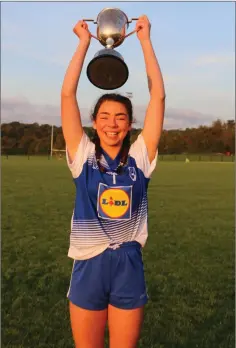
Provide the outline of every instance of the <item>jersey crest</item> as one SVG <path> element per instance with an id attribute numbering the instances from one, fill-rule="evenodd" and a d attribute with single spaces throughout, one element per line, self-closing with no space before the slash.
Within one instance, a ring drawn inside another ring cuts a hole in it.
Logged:
<path id="1" fill-rule="evenodd" d="M 137 177 L 136 171 L 134 167 L 128 167 L 129 173 L 130 178 L 134 181 L 136 181 Z"/>

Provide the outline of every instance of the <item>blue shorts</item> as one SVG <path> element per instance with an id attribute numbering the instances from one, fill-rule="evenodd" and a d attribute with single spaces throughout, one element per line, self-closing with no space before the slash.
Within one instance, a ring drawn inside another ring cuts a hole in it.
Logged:
<path id="1" fill-rule="evenodd" d="M 90 310 L 102 310 L 107 308 L 109 304 L 122 309 L 132 309 L 140 307 L 146 304 L 148 299 L 145 282 L 144 272 L 141 249 L 141 246 L 137 241 L 122 243 L 119 248 L 114 250 L 109 248 L 100 254 L 92 258 L 85 260 L 75 260 L 73 266 L 70 286 L 67 297 L 74 304 L 82 308 Z"/>

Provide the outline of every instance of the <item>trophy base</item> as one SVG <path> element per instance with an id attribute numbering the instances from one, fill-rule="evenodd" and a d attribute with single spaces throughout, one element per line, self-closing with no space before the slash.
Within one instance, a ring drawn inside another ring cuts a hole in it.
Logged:
<path id="1" fill-rule="evenodd" d="M 89 64 L 87 68 L 87 74 L 88 78 L 93 85 L 101 89 L 106 90 L 112 90 L 117 89 L 124 85 L 128 78 L 129 74 L 128 67 L 122 59 L 117 56 L 108 54 L 101 54 L 94 57 L 92 61 Z"/>

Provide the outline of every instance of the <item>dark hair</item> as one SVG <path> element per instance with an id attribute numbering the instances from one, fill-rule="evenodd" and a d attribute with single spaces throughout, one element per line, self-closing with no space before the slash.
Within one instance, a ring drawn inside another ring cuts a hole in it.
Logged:
<path id="1" fill-rule="evenodd" d="M 133 120 L 133 109 L 132 104 L 129 98 L 121 95 L 119 94 L 112 93 L 110 94 L 105 94 L 103 95 L 98 99 L 91 116 L 92 121 L 95 121 L 100 107 L 101 107 L 102 103 L 106 101 L 111 101 L 118 102 L 124 105 L 127 111 L 129 119 L 129 123 L 132 124 Z M 121 157 L 120 162 L 116 170 L 117 174 L 121 174 L 123 168 L 127 161 L 130 145 L 130 131 L 129 131 L 123 141 L 122 147 L 120 153 Z M 102 150 L 100 144 L 100 139 L 98 135 L 96 129 L 94 133 L 93 141 L 95 144 L 95 153 L 97 164 L 99 168 L 100 171 L 104 172 L 107 170 L 101 165 L 100 161 L 100 158 L 102 154 Z"/>

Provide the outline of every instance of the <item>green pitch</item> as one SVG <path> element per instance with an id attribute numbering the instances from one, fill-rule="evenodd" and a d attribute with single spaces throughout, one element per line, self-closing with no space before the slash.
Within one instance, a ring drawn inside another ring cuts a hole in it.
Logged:
<path id="1" fill-rule="evenodd" d="M 234 348 L 234 163 L 180 162 L 170 162 L 160 161 L 149 185 L 149 239 L 143 253 L 148 289 L 150 300 L 146 308 L 146 316 L 139 348 Z M 68 348 L 73 347 L 69 319 L 66 295 L 69 285 L 72 261 L 67 258 L 70 224 L 74 198 L 74 185 L 69 171 L 64 160 L 41 158 L 11 158 L 2 158 L 2 348 L 21 348 L 43 347 Z"/>

